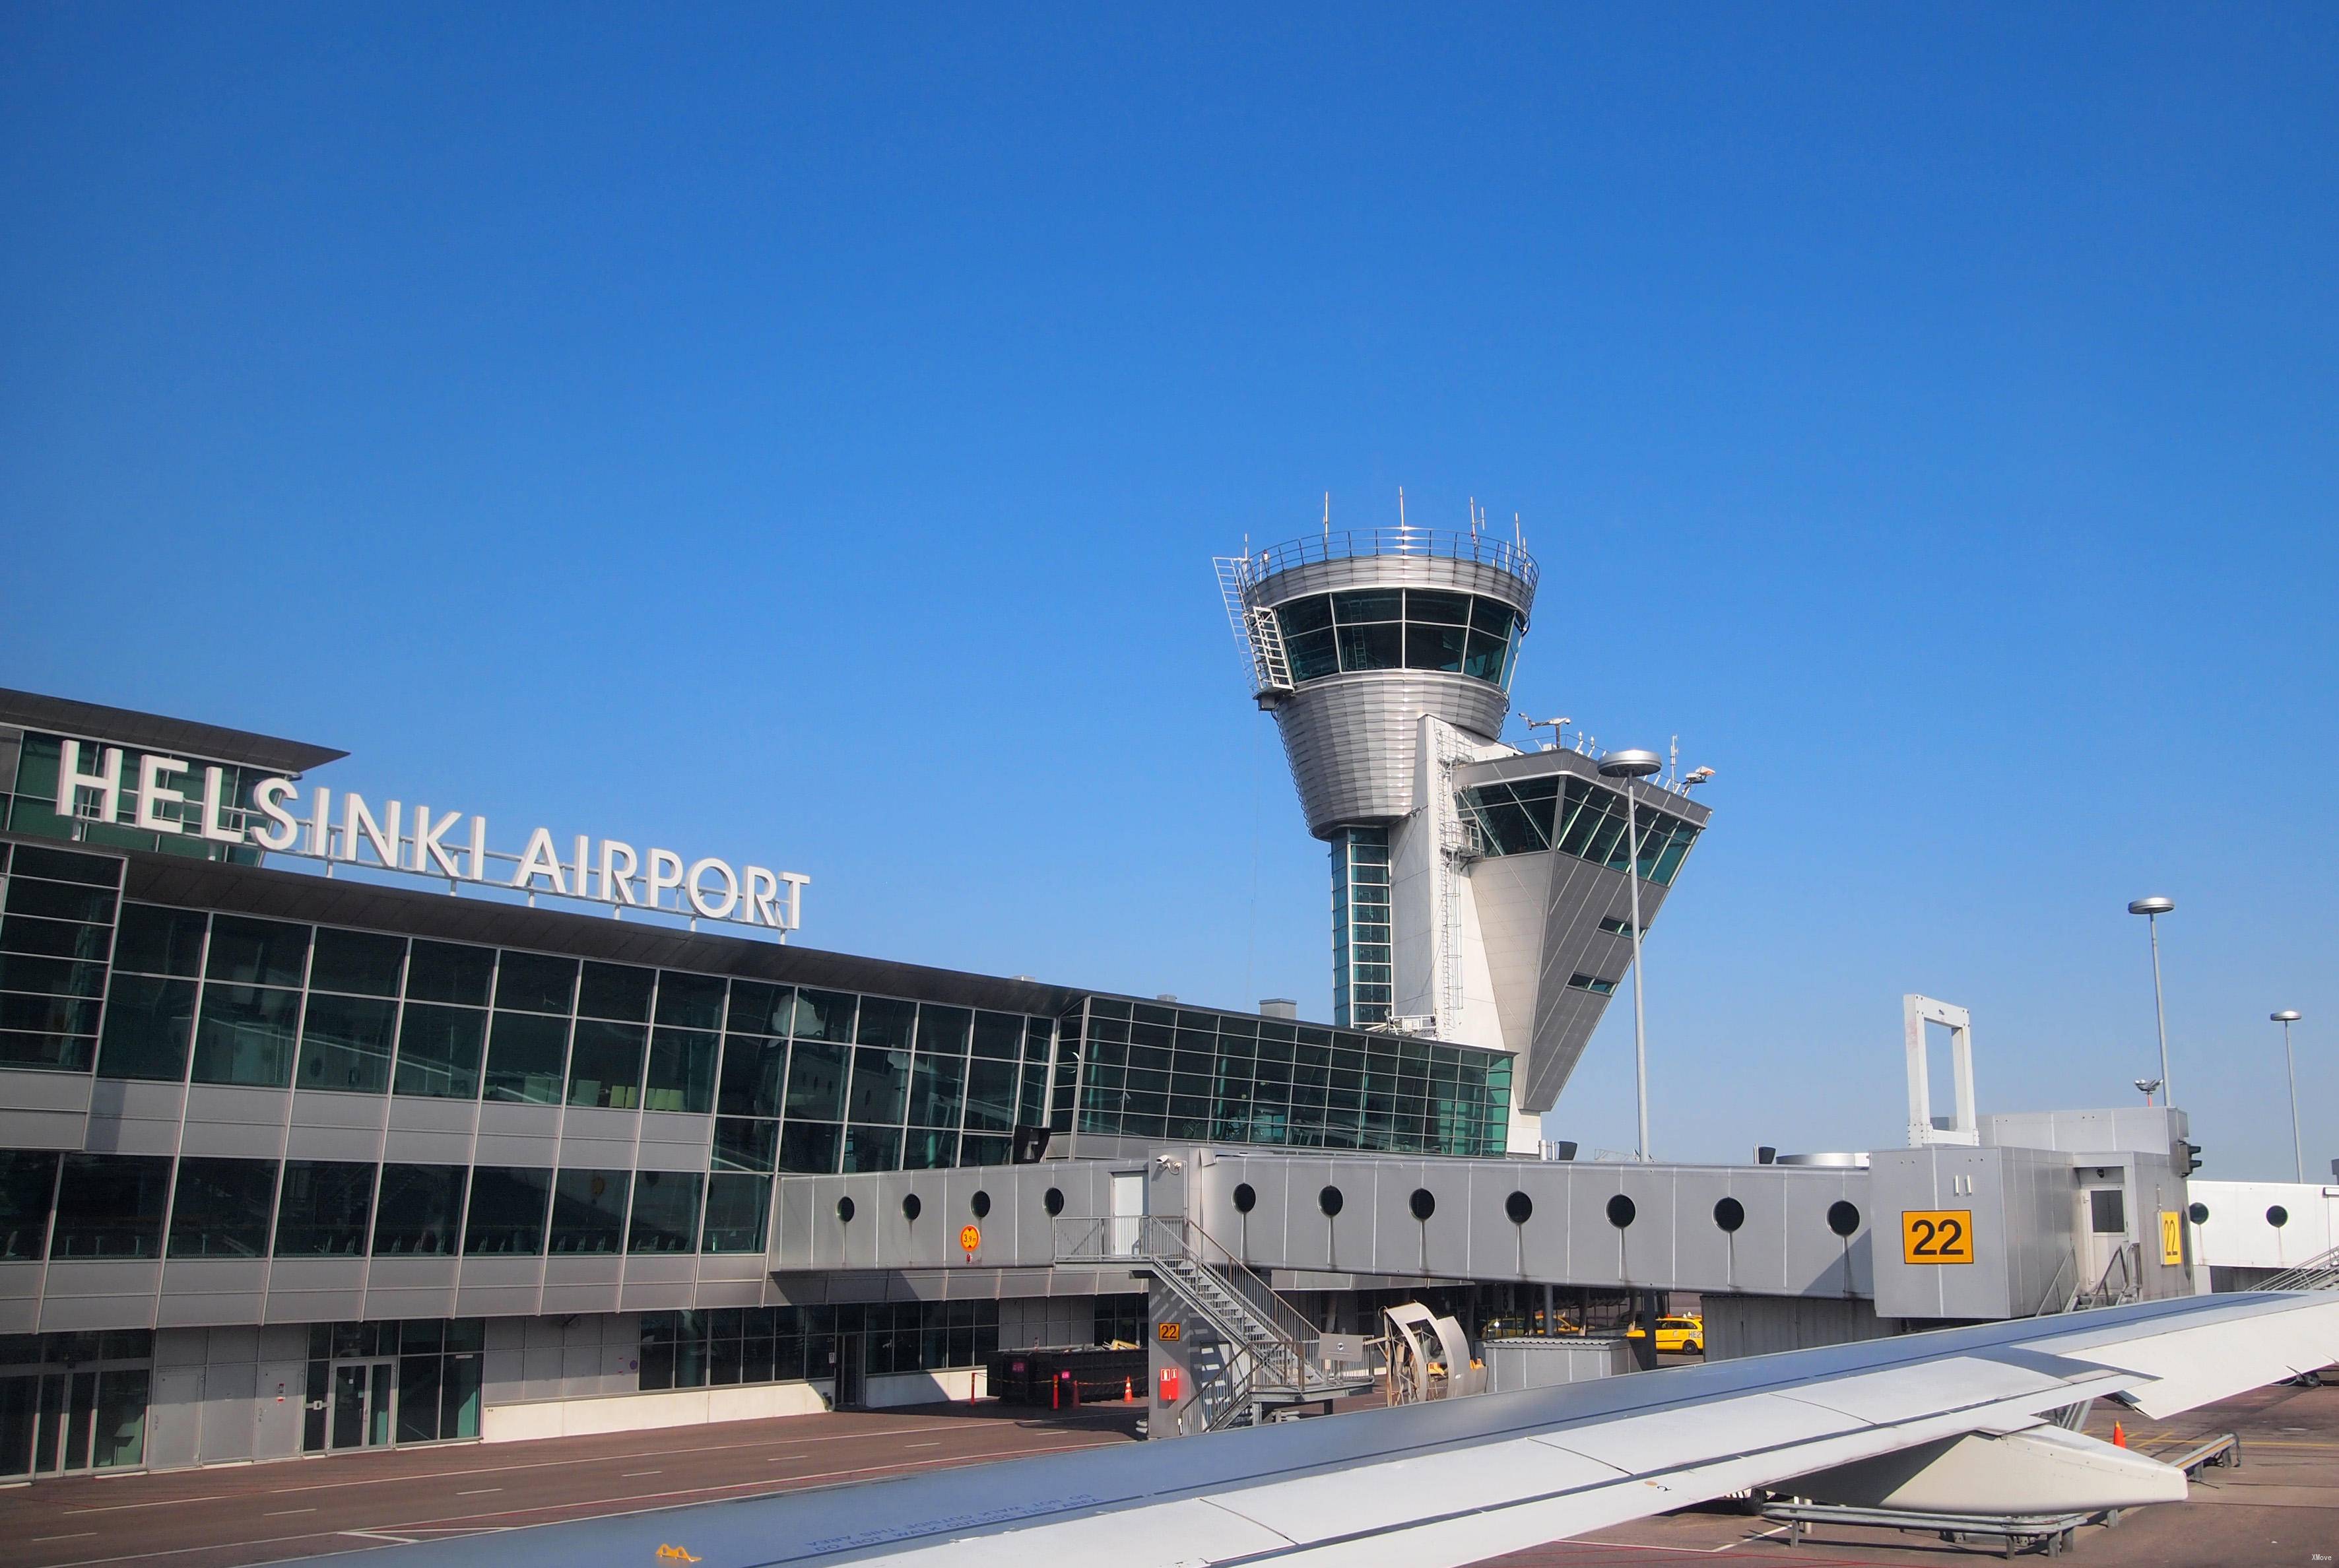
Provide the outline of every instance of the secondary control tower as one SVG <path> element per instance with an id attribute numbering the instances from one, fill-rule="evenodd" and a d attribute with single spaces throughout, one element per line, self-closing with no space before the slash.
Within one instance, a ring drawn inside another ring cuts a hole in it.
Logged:
<path id="1" fill-rule="evenodd" d="M 1709 813 L 1667 784 L 1604 778 L 1596 755 L 1583 747 L 1523 752 L 1501 741 L 1519 646 L 1529 624 L 1539 570 L 1521 545 L 1485 534 L 1412 528 L 1346 531 L 1327 526 L 1318 534 L 1216 562 L 1221 587 L 1258 705 L 1276 717 L 1309 833 L 1331 847 L 1335 1023 L 1399 1028 L 1517 1053 L 1514 1113 L 1525 1122 L 1552 1106 L 1632 962 L 1632 888 L 1626 881 L 1628 788 L 1639 830 L 1640 920 L 1645 934 Z"/>

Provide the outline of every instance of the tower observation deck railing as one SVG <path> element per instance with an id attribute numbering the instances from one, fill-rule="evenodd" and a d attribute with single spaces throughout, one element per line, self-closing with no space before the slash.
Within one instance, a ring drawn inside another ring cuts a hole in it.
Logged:
<path id="1" fill-rule="evenodd" d="M 1327 528 L 1319 534 L 1265 547 L 1256 553 L 1231 558 L 1238 566 L 1241 585 L 1247 587 L 1276 574 L 1300 566 L 1349 558 L 1385 557 L 1422 557 L 1467 561 L 1491 567 L 1521 579 L 1532 593 L 1538 580 L 1538 567 L 1523 547 L 1486 534 L 1409 527 L 1393 528 L 1351 529 Z"/>

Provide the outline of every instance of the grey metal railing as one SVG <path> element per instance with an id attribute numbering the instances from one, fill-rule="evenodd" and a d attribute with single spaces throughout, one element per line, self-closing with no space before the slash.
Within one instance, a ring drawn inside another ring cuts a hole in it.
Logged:
<path id="1" fill-rule="evenodd" d="M 1260 1400 L 1319 1398 L 1347 1390 L 1354 1379 L 1317 1374 L 1308 1353 L 1319 1336 L 1307 1318 L 1264 1279 L 1189 1217 L 1149 1216 L 1061 1218 L 1055 1222 L 1055 1256 L 1060 1263 L 1120 1263 L 1162 1282 L 1188 1317 L 1208 1324 L 1236 1358 L 1227 1368 L 1232 1385 L 1228 1400 L 1208 1420 L 1212 1431 L 1254 1417 Z"/>
<path id="2" fill-rule="evenodd" d="M 1326 528 L 1320 533 L 1266 547 L 1238 559 L 1242 565 L 1245 586 L 1298 566 L 1346 558 L 1400 556 L 1426 557 L 1475 562 L 1499 569 L 1521 579 L 1532 592 L 1540 574 L 1534 558 L 1520 545 L 1486 534 L 1414 527 L 1390 528 L 1360 529 Z"/>
<path id="3" fill-rule="evenodd" d="M 2274 1276 L 2252 1288 L 2266 1290 L 2339 1290 L 2339 1247 L 2334 1247 L 2314 1257 L 2299 1266 Z"/>

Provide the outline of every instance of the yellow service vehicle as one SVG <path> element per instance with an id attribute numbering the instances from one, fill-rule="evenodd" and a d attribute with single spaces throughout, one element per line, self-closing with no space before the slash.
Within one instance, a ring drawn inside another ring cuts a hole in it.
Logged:
<path id="1" fill-rule="evenodd" d="M 1682 1353 L 1702 1356 L 1705 1346 L 1705 1334 L 1702 1316 L 1698 1315 L 1662 1316 L 1657 1321 L 1655 1342 L 1658 1353 Z M 1633 1339 L 1646 1338 L 1648 1332 L 1643 1323 L 1636 1320 L 1626 1331 L 1626 1337 Z"/>

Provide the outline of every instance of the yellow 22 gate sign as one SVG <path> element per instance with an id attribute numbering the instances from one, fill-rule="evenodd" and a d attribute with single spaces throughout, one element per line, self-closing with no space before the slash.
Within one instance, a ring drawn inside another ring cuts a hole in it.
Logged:
<path id="1" fill-rule="evenodd" d="M 1972 1217 L 1970 1210 L 1944 1211 L 1902 1211 L 1903 1262 L 1915 1265 L 1973 1264 L 1974 1260 Z"/>

